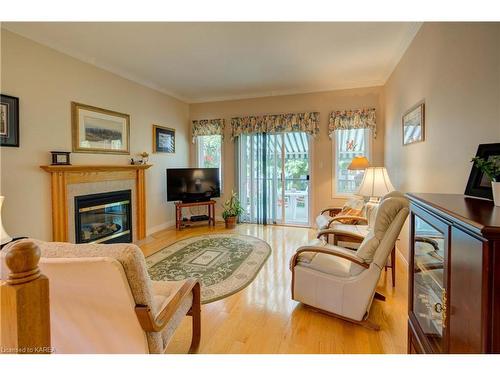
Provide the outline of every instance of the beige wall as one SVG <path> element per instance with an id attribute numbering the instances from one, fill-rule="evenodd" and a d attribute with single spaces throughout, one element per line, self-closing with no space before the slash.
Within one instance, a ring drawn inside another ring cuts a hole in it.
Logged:
<path id="1" fill-rule="evenodd" d="M 385 162 L 395 187 L 406 192 L 431 192 L 463 194 L 471 167 L 470 161 L 480 143 L 500 142 L 500 23 L 426 23 L 422 27 L 384 87 L 386 132 L 385 141 Z M 402 147 L 401 115 L 409 108 L 422 99 L 426 102 L 426 117 L 425 142 Z M 402 234 L 400 248 L 407 257 L 408 230 L 406 226 Z"/>
<path id="2" fill-rule="evenodd" d="M 187 166 L 189 161 L 188 130 L 188 105 L 173 98 L 72 58 L 12 33 L 1 29 L 1 93 L 20 97 L 20 148 L 1 147 L 1 194 L 7 196 L 2 213 L 4 225 L 12 236 L 30 236 L 46 240 L 51 240 L 50 179 L 48 174 L 39 169 L 39 165 L 50 163 L 49 150 L 71 150 L 70 102 L 75 101 L 129 114 L 131 119 L 131 157 L 143 151 L 151 153 L 150 162 L 154 166 L 147 171 L 147 226 L 150 232 L 173 222 L 174 218 L 173 207 L 166 204 L 165 169 L 170 166 Z M 152 154 L 152 123 L 176 128 L 176 155 Z M 120 155 L 84 154 L 72 153 L 72 164 L 127 164 L 129 156 Z"/>
<path id="3" fill-rule="evenodd" d="M 332 143 L 328 136 L 328 118 L 331 111 L 336 110 L 353 109 L 367 107 L 375 107 L 377 111 L 377 139 L 373 141 L 373 165 L 382 165 L 384 158 L 384 119 L 381 98 L 382 87 L 367 88 L 294 95 L 279 96 L 240 100 L 190 104 L 190 120 L 217 118 L 226 118 L 225 139 L 223 153 L 224 194 L 226 197 L 235 186 L 234 143 L 230 138 L 230 118 L 236 116 L 263 114 L 275 114 L 289 112 L 320 111 L 320 133 L 313 141 L 312 164 L 312 212 L 314 217 L 322 207 L 341 204 L 344 200 L 332 198 L 332 183 L 333 179 L 332 164 Z M 191 163 L 195 163 L 195 148 L 194 145 L 191 149 Z"/>

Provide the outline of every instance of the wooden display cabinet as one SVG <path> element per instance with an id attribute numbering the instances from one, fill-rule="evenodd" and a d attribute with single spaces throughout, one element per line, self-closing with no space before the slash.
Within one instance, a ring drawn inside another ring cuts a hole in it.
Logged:
<path id="1" fill-rule="evenodd" d="M 491 201 L 469 198 L 461 195 L 443 194 L 407 194 L 411 202 L 410 227 L 409 281 L 408 308 L 408 353 L 500 353 L 500 207 L 495 208 Z"/>

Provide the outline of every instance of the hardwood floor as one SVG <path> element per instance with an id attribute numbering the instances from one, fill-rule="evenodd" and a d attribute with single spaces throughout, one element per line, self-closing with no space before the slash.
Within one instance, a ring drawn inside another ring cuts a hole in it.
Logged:
<path id="1" fill-rule="evenodd" d="M 369 318 L 381 326 L 381 330 L 377 332 L 313 311 L 299 303 L 291 300 L 290 289 L 291 273 L 289 269 L 289 261 L 296 248 L 315 237 L 315 230 L 306 228 L 241 224 L 234 230 L 226 230 L 220 222 L 214 229 L 203 226 L 177 231 L 173 228 L 164 230 L 147 237 L 138 244 L 147 256 L 178 240 L 195 235 L 216 232 L 233 232 L 256 236 L 268 242 L 272 247 L 273 252 L 255 280 L 243 290 L 227 298 L 202 306 L 202 337 L 199 353 L 269 353 L 406 353 L 407 327 L 407 269 L 401 258 L 397 258 L 397 279 L 396 288 L 392 289 L 390 272 L 383 272 L 377 289 L 387 297 L 385 302 L 374 300 Z M 186 353 L 189 347 L 190 335 L 190 318 L 186 318 L 167 349 L 167 353 Z"/>

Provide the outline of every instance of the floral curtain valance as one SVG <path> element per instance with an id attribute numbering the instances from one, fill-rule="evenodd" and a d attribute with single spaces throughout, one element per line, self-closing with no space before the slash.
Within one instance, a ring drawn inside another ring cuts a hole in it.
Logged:
<path id="1" fill-rule="evenodd" d="M 303 113 L 291 113 L 272 115 L 237 117 L 231 119 L 231 134 L 232 140 L 242 134 L 261 133 L 272 133 L 302 131 L 314 136 L 319 133 L 319 112 L 305 112 Z"/>
<path id="2" fill-rule="evenodd" d="M 367 128 L 372 129 L 374 138 L 376 137 L 376 112 L 374 108 L 370 108 L 368 109 L 347 110 L 341 111 L 335 111 L 330 114 L 329 123 L 329 136 L 332 137 L 335 130 L 344 129 L 358 129 Z"/>
<path id="3" fill-rule="evenodd" d="M 223 136 L 225 125 L 225 119 L 213 119 L 209 120 L 196 120 L 192 121 L 192 140 L 194 144 L 197 136 L 214 135 L 219 135 Z"/>

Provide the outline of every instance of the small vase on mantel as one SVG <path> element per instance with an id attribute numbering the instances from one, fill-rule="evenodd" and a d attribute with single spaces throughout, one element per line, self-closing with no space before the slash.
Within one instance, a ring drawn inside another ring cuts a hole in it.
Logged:
<path id="1" fill-rule="evenodd" d="M 492 189 L 494 205 L 496 206 L 500 206 L 500 182 L 498 182 L 492 181 Z"/>

